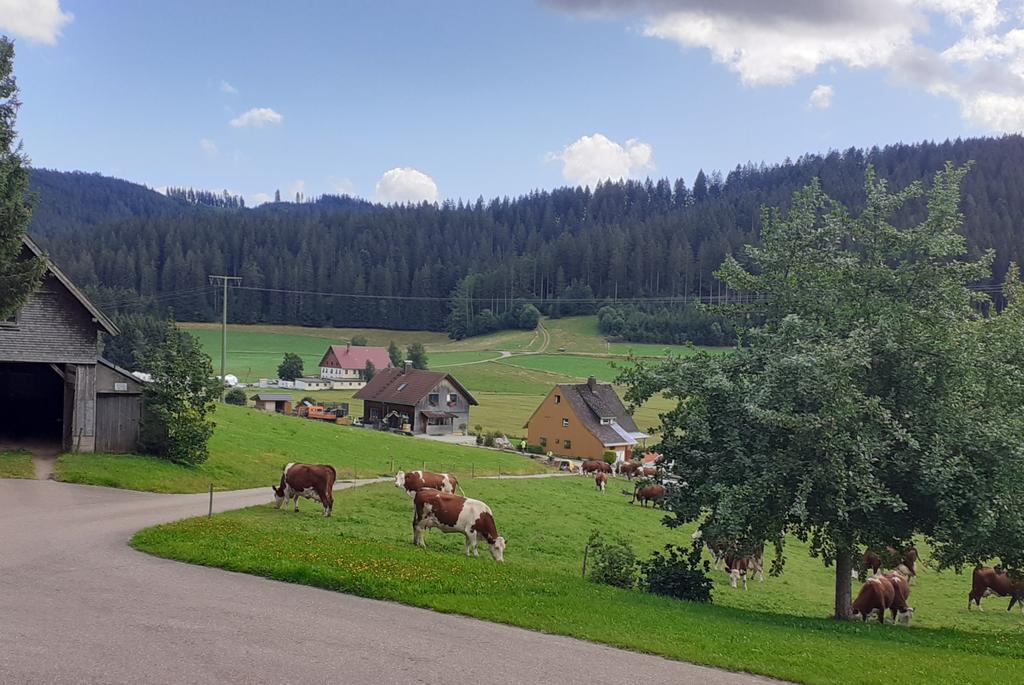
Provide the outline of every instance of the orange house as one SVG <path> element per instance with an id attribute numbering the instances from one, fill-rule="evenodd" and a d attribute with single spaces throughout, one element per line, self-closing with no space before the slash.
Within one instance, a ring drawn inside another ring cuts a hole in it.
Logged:
<path id="1" fill-rule="evenodd" d="M 528 442 L 543 447 L 544 452 L 567 457 L 602 459 L 606 451 L 614 451 L 620 461 L 632 459 L 634 446 L 644 444 L 648 435 L 641 432 L 611 385 L 599 383 L 591 376 L 585 384 L 557 384 L 545 398 L 524 427 L 528 429 Z"/>

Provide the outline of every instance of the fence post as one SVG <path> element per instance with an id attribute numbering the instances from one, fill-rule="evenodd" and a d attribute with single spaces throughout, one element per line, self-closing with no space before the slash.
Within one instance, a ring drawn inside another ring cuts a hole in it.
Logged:
<path id="1" fill-rule="evenodd" d="M 475 464 L 471 462 L 471 479 L 475 478 Z"/>
<path id="2" fill-rule="evenodd" d="M 588 556 L 589 548 L 589 540 L 585 546 L 583 558 L 582 571 L 582 577 L 586 578 L 586 572 Z"/>
<path id="3" fill-rule="evenodd" d="M 211 481 L 209 488 L 209 501 L 208 518 L 212 517 L 213 495 L 213 485 Z"/>

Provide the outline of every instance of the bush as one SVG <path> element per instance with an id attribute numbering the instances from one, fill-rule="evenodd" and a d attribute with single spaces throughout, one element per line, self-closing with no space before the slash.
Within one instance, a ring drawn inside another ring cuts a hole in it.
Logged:
<path id="1" fill-rule="evenodd" d="M 351 337 L 350 344 L 353 346 L 367 346 L 368 342 L 366 337 L 358 334 Z"/>
<path id="2" fill-rule="evenodd" d="M 225 403 L 240 406 L 245 406 L 247 402 L 247 397 L 245 391 L 239 388 L 235 388 L 230 390 L 225 394 L 224 399 Z"/>
<path id="3" fill-rule="evenodd" d="M 636 570 L 637 562 L 635 554 L 632 548 L 626 540 L 620 537 L 616 537 L 605 540 L 599 531 L 593 530 L 587 544 L 589 552 L 588 556 L 590 569 L 588 575 L 590 581 L 628 589 L 634 586 L 636 579 Z"/>
<path id="4" fill-rule="evenodd" d="M 603 454 L 603 458 L 606 463 L 610 464 L 614 464 L 617 458 L 616 452 L 612 451 L 605 451 Z"/>
<path id="5" fill-rule="evenodd" d="M 494 447 L 495 445 L 496 433 L 492 431 L 488 431 L 483 438 L 483 445 L 487 447 Z"/>
<path id="6" fill-rule="evenodd" d="M 531 454 L 538 455 L 544 455 L 544 450 L 543 446 L 531 444 L 527 446 L 526 451 Z"/>
<path id="7" fill-rule="evenodd" d="M 648 560 L 640 563 L 640 587 L 646 592 L 690 601 L 710 603 L 712 599 L 713 580 L 708 576 L 710 572 L 710 562 L 702 559 L 702 546 L 698 542 L 688 549 L 669 544 L 665 548 L 667 555 L 655 551 Z"/>

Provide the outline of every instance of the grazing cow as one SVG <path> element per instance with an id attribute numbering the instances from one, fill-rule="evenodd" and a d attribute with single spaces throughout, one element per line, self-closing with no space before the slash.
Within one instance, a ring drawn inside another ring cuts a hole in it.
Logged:
<path id="1" fill-rule="evenodd" d="M 483 538 L 488 544 L 493 558 L 498 562 L 502 562 L 506 543 L 504 538 L 498 535 L 491 510 L 486 504 L 480 501 L 427 488 L 417 491 L 414 498 L 413 544 L 425 548 L 424 531 L 428 528 L 436 527 L 445 532 L 462 533 L 466 539 L 466 555 L 479 556 L 477 549 L 478 536 Z"/>
<path id="2" fill-rule="evenodd" d="M 619 475 L 624 475 L 631 481 L 638 473 L 641 467 L 637 462 L 623 462 L 618 465 L 618 471 Z"/>
<path id="3" fill-rule="evenodd" d="M 598 472 L 595 477 L 595 482 L 596 488 L 602 492 L 606 491 L 606 487 L 608 479 L 608 474 Z"/>
<path id="4" fill-rule="evenodd" d="M 724 558 L 726 571 L 730 577 L 730 583 L 732 588 L 737 588 L 737 582 L 742 578 L 743 589 L 747 590 L 747 578 L 748 574 L 753 573 L 759 578 L 761 582 L 764 582 L 762 563 L 757 556 L 742 556 L 731 554 L 725 554 Z"/>
<path id="5" fill-rule="evenodd" d="M 901 571 L 897 571 L 884 574 L 884 577 L 888 579 L 892 584 L 894 589 L 894 597 L 890 607 L 893 623 L 899 623 L 909 627 L 914 612 L 913 608 L 908 606 L 907 602 L 910 594 L 910 588 L 907 576 Z"/>
<path id="6" fill-rule="evenodd" d="M 884 624 L 886 610 L 890 610 L 895 598 L 895 589 L 891 580 L 884 575 L 873 575 L 863 584 L 852 606 L 854 616 L 859 615 L 865 623 L 874 611 L 878 612 L 880 624 Z"/>
<path id="7" fill-rule="evenodd" d="M 586 475 L 592 473 L 612 473 L 612 466 L 606 462 L 597 460 L 585 460 L 580 467 L 580 475 Z"/>
<path id="8" fill-rule="evenodd" d="M 663 485 L 654 484 L 641 487 L 638 484 L 634 491 L 633 498 L 630 503 L 639 501 L 644 508 L 649 501 L 654 506 L 661 504 L 663 507 L 663 501 L 666 494 L 666 489 Z"/>
<path id="9" fill-rule="evenodd" d="M 1010 601 L 1006 611 L 1010 611 L 1016 602 L 1024 615 L 1024 581 L 1013 581 L 1005 570 L 1000 572 L 991 567 L 976 567 L 972 575 L 972 589 L 969 594 L 968 609 L 970 610 L 972 600 L 976 603 L 979 610 L 983 611 L 981 600 L 990 595 L 996 595 L 1001 597 L 1010 596 Z"/>
<path id="10" fill-rule="evenodd" d="M 336 472 L 333 466 L 323 464 L 317 465 L 294 463 L 289 463 L 284 468 L 279 486 L 272 486 L 275 499 L 275 507 L 279 508 L 287 501 L 294 500 L 294 511 L 298 512 L 298 501 L 299 497 L 307 498 L 321 503 L 324 509 L 324 517 L 330 517 L 333 509 L 333 489 L 336 478 Z"/>
<path id="11" fill-rule="evenodd" d="M 873 575 L 877 575 L 883 568 L 902 568 L 906 571 L 904 575 L 908 576 L 911 583 L 914 582 L 919 554 L 915 547 L 910 547 L 902 552 L 892 547 L 887 547 L 884 552 L 877 552 L 870 549 L 866 550 L 863 556 L 863 563 L 866 570 L 871 570 Z"/>
<path id="12" fill-rule="evenodd" d="M 431 488 L 443 492 L 454 493 L 458 485 L 458 479 L 453 475 L 446 473 L 436 473 L 428 471 L 418 470 L 409 472 L 399 471 L 395 477 L 395 487 L 403 488 L 410 497 L 414 497 L 416 492 L 424 488 Z"/>

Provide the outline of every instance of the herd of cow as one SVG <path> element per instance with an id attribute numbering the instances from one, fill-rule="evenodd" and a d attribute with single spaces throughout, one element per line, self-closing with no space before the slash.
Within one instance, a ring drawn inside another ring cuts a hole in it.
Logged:
<path id="1" fill-rule="evenodd" d="M 465 554 L 478 556 L 477 545 L 480 537 L 486 542 L 495 561 L 502 562 L 507 541 L 498 534 L 492 511 L 484 502 L 455 494 L 460 484 L 453 474 L 417 470 L 397 473 L 393 482 L 413 500 L 413 544 L 424 547 L 424 530 L 435 528 L 448 533 L 462 533 L 466 539 Z M 885 613 L 890 612 L 894 623 L 909 625 L 915 609 L 908 604 L 911 583 L 917 578 L 919 553 L 913 546 L 901 551 L 890 547 L 882 551 L 867 550 L 862 558 L 865 574 L 870 572 L 853 603 L 854 614 L 866 621 L 876 613 L 880 623 L 885 623 Z M 296 512 L 300 496 L 322 504 L 325 518 L 331 516 L 336 473 L 333 466 L 290 463 L 284 467 L 279 485 L 273 487 L 276 508 L 292 500 Z M 741 553 L 738 545 L 705 539 L 705 544 L 713 555 L 716 569 L 724 566 L 734 589 L 742 579 L 743 588 L 747 589 L 747 576 L 752 575 L 763 581 L 763 543 Z M 1024 614 L 1024 581 L 1013 580 L 1006 572 L 989 567 L 977 567 L 972 573 L 972 587 L 968 597 L 968 610 L 973 603 L 982 611 L 981 600 L 991 595 L 1011 598 L 1007 612 L 1017 603 Z M 631 501 L 664 506 L 666 490 L 662 484 L 637 484 Z M 606 488 L 608 475 L 617 472 L 608 463 L 588 460 L 580 469 L 581 474 L 595 474 L 596 487 L 603 492 Z M 628 478 L 658 475 L 655 469 L 628 462 L 618 465 L 617 473 Z M 697 541 L 704 536 L 699 528 L 692 536 Z"/>

